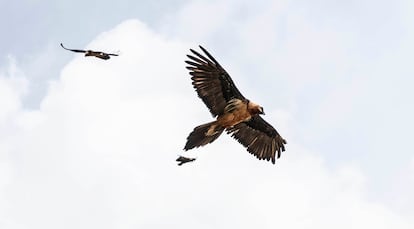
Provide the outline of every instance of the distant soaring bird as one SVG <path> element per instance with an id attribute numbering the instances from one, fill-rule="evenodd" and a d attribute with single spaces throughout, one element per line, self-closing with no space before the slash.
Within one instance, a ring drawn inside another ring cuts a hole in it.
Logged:
<path id="1" fill-rule="evenodd" d="M 65 47 L 64 47 L 62 43 L 59 44 L 65 49 L 74 52 L 85 53 L 85 56 L 94 56 L 98 58 L 100 58 L 106 60 L 110 59 L 110 56 L 118 56 L 118 54 L 106 53 L 100 51 L 84 50 L 73 49 L 69 49 Z"/>
<path id="2" fill-rule="evenodd" d="M 263 108 L 257 104 L 250 101 L 243 96 L 236 87 L 229 74 L 220 65 L 207 50 L 200 46 L 201 50 L 205 53 L 206 57 L 191 49 L 189 50 L 196 56 L 190 55 L 186 55 L 190 60 L 184 61 L 191 66 L 186 66 L 190 72 L 192 83 L 198 95 L 208 108 L 213 116 L 217 120 L 195 127 L 187 138 L 187 142 L 183 150 L 189 150 L 195 147 L 199 147 L 211 143 L 219 137 L 224 130 L 245 147 L 246 147 L 248 152 L 254 155 L 259 159 L 271 160 L 274 165 L 275 161 L 275 155 L 277 150 L 277 158 L 280 157 L 281 151 L 285 151 L 285 146 L 286 142 L 271 125 L 261 118 L 260 114 L 264 114 Z"/>
<path id="3" fill-rule="evenodd" d="M 190 158 L 182 156 L 180 156 L 175 160 L 180 163 L 177 164 L 180 166 L 184 164 L 185 163 L 191 162 L 197 160 L 194 158 Z"/>

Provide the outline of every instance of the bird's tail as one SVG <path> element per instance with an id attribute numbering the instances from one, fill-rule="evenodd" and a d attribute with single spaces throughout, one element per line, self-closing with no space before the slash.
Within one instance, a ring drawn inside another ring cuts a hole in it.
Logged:
<path id="1" fill-rule="evenodd" d="M 216 121 L 212 121 L 214 122 L 207 123 L 196 127 L 194 129 L 187 138 L 187 142 L 184 148 L 184 150 L 189 150 L 193 148 L 203 146 L 209 143 L 211 143 L 219 137 L 224 130 L 223 126 L 218 125 Z"/>

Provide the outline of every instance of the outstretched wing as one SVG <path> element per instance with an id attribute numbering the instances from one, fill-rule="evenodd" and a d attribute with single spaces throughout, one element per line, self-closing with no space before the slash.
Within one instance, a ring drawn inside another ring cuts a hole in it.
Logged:
<path id="1" fill-rule="evenodd" d="M 239 142 L 246 147 L 248 152 L 256 156 L 260 160 L 264 159 L 268 161 L 271 160 L 274 165 L 275 161 L 276 150 L 277 152 L 277 158 L 279 158 L 282 151 L 285 151 L 285 146 L 286 142 L 273 127 L 258 115 L 254 115 L 249 121 L 240 123 L 228 129 L 227 132 Z"/>
<path id="2" fill-rule="evenodd" d="M 61 47 L 67 50 L 75 52 L 86 53 L 86 50 L 71 49 L 69 49 L 65 47 L 64 47 L 62 43 L 60 43 Z"/>
<path id="3" fill-rule="evenodd" d="M 175 160 L 178 162 L 184 161 L 188 158 L 181 156 L 180 156 Z"/>
<path id="4" fill-rule="evenodd" d="M 210 53 L 201 46 L 199 46 L 207 57 L 206 57 L 190 48 L 190 51 L 195 55 L 186 55 L 190 60 L 185 61 L 189 66 L 186 68 L 190 70 L 191 79 L 194 81 L 192 83 L 198 94 L 198 95 L 203 101 L 209 109 L 213 117 L 223 114 L 224 108 L 229 100 L 236 98 L 244 100 L 244 96 L 239 91 L 236 87 L 230 76 L 219 64 Z"/>

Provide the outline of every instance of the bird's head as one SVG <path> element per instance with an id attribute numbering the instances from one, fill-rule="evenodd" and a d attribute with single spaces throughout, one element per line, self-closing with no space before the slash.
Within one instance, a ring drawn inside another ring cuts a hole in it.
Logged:
<path id="1" fill-rule="evenodd" d="M 249 110 L 251 114 L 263 114 L 263 115 L 265 114 L 264 111 L 263 107 L 262 107 L 259 105 L 250 101 L 248 103 L 248 110 Z"/>
<path id="2" fill-rule="evenodd" d="M 259 106 L 259 110 L 258 108 L 259 114 L 265 115 L 265 113 L 263 107 Z"/>

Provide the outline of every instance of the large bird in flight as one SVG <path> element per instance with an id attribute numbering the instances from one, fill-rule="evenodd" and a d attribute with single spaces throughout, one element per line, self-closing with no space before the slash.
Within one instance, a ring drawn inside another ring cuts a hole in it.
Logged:
<path id="1" fill-rule="evenodd" d="M 257 104 L 245 98 L 236 87 L 230 76 L 225 70 L 214 58 L 214 57 L 201 46 L 200 47 L 206 56 L 202 55 L 196 51 L 189 49 L 195 55 L 186 55 L 190 60 L 185 61 L 189 66 L 186 67 L 190 72 L 192 83 L 198 95 L 209 109 L 213 117 L 217 117 L 215 121 L 211 122 L 195 127 L 188 137 L 184 150 L 189 150 L 193 148 L 203 146 L 216 140 L 224 130 L 245 147 L 246 147 L 248 152 L 254 155 L 260 160 L 270 160 L 274 164 L 277 151 L 277 158 L 280 157 L 281 151 L 285 151 L 285 146 L 286 142 L 272 126 L 259 116 L 264 113 L 263 108 Z"/>
<path id="2" fill-rule="evenodd" d="M 98 58 L 106 60 L 110 59 L 110 56 L 118 56 L 118 54 L 107 53 L 99 51 L 85 50 L 73 49 L 69 49 L 65 47 L 64 47 L 62 43 L 60 43 L 61 47 L 65 49 L 73 52 L 84 53 L 85 53 L 85 56 L 94 56 Z"/>

